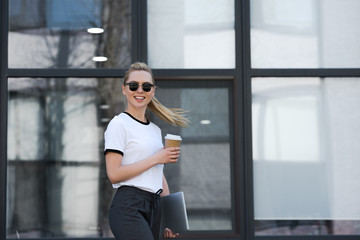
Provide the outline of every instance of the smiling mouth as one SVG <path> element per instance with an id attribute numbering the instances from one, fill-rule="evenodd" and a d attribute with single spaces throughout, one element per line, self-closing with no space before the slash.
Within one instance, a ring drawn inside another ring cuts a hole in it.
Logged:
<path id="1" fill-rule="evenodd" d="M 135 99 L 140 100 L 144 100 L 146 98 L 144 97 L 134 97 Z"/>

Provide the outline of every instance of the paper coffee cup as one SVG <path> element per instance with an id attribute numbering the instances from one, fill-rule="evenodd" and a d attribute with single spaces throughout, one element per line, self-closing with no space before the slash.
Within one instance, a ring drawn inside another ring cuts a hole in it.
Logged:
<path id="1" fill-rule="evenodd" d="M 180 147 L 180 146 L 182 139 L 180 136 L 171 134 L 167 134 L 165 137 L 165 145 L 166 149 L 168 147 Z"/>

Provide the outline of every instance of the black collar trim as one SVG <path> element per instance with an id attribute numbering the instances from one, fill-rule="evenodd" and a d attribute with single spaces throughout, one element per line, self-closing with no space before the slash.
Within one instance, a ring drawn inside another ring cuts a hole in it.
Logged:
<path id="1" fill-rule="evenodd" d="M 136 121 L 140 123 L 141 124 L 145 125 L 149 125 L 150 124 L 149 120 L 146 120 L 146 122 L 143 122 L 139 120 L 133 116 L 129 113 L 127 112 L 123 112 L 126 114 Z"/>

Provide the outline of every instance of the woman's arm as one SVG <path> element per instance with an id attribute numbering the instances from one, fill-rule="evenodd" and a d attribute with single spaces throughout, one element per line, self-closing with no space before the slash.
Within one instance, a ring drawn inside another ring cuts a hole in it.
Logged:
<path id="1" fill-rule="evenodd" d="M 111 183 L 116 183 L 120 182 L 125 181 L 134 177 L 149 169 L 157 164 L 176 163 L 178 159 L 180 152 L 180 148 L 176 147 L 170 148 L 163 148 L 153 155 L 145 159 L 135 163 L 127 165 L 121 165 L 122 159 L 122 155 L 118 153 L 110 152 L 106 153 L 105 157 L 106 161 L 106 169 L 108 177 Z"/>
<path id="2" fill-rule="evenodd" d="M 170 192 L 169 187 L 165 176 L 163 173 L 163 193 L 162 191 L 161 196 L 165 196 L 170 194 Z"/>

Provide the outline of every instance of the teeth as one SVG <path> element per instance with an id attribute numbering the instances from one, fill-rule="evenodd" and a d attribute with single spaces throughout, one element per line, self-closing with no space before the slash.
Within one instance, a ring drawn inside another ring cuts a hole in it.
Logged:
<path id="1" fill-rule="evenodd" d="M 143 97 L 135 97 L 135 99 L 143 100 L 145 98 Z"/>

